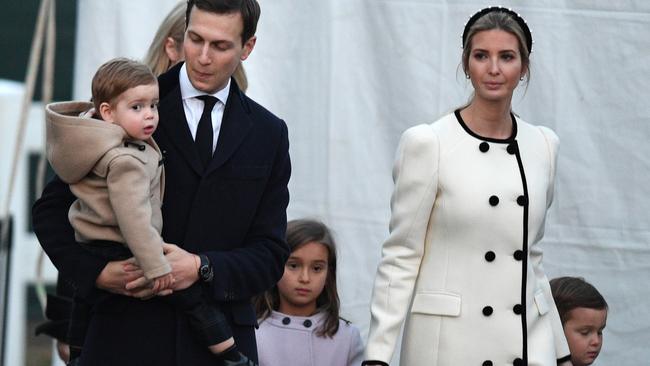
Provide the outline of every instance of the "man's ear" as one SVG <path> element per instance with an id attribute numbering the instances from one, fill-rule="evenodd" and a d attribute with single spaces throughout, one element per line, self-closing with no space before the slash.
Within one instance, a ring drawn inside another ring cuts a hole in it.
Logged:
<path id="1" fill-rule="evenodd" d="M 104 102 L 100 104 L 99 109 L 97 112 L 101 117 L 104 121 L 112 123 L 114 123 L 114 119 L 113 112 L 110 106 L 107 102 Z"/>
<path id="2" fill-rule="evenodd" d="M 253 51 L 256 41 L 256 36 L 253 36 L 247 40 L 244 44 L 243 47 L 243 51 L 240 60 L 243 61 L 247 59 L 252 51 Z"/>

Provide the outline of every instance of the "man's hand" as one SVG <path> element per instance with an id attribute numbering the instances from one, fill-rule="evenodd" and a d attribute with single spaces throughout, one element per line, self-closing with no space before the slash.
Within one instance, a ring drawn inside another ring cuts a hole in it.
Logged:
<path id="1" fill-rule="evenodd" d="M 96 287 L 117 294 L 128 296 L 132 296 L 131 291 L 127 290 L 126 285 L 128 283 L 143 276 L 143 272 L 137 267 L 134 257 L 126 260 L 108 262 L 96 280 Z"/>
<path id="2" fill-rule="evenodd" d="M 190 287 L 194 282 L 198 281 L 198 267 L 199 259 L 197 255 L 190 253 L 179 247 L 173 244 L 163 243 L 163 249 L 166 258 L 172 268 L 172 275 L 174 279 L 172 286 L 172 290 L 181 290 Z M 140 277 L 130 280 L 126 285 L 126 291 L 135 291 L 136 289 L 145 287 L 148 282 L 140 270 Z M 156 294 L 160 296 L 169 294 L 173 291 L 168 289 Z"/>
<path id="3" fill-rule="evenodd" d="M 59 357 L 63 362 L 67 364 L 69 361 L 70 357 L 70 353 L 69 344 L 59 340 L 56 340 L 56 342 L 57 352 Z"/>
<path id="4" fill-rule="evenodd" d="M 199 280 L 198 273 L 198 269 L 200 261 L 198 255 L 188 252 L 174 244 L 168 244 L 163 244 L 163 249 L 165 256 L 172 268 L 172 273 L 175 279 L 175 281 L 172 287 L 175 290 L 179 290 L 186 289 Z"/>
<path id="5" fill-rule="evenodd" d="M 147 280 L 144 276 L 143 271 L 138 267 L 134 258 L 131 258 L 126 260 L 109 262 L 104 268 L 96 280 L 96 287 L 117 294 L 134 297 L 142 299 L 147 299 L 157 295 L 163 296 L 172 293 L 171 289 L 164 290 L 160 292 L 154 291 L 151 281 Z"/>

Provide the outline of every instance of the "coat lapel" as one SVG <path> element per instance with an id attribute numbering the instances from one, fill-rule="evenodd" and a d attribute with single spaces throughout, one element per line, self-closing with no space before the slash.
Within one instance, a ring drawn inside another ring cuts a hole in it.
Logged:
<path id="1" fill-rule="evenodd" d="M 176 87 L 169 91 L 161 101 L 159 109 L 161 118 L 160 123 L 171 141 L 181 153 L 188 163 L 199 175 L 203 175 L 204 169 L 196 148 L 187 123 L 180 92 L 180 88 L 177 84 Z"/>
<path id="2" fill-rule="evenodd" d="M 231 80 L 231 88 L 227 104 L 225 108 L 217 144 L 216 150 L 205 174 L 209 174 L 220 166 L 224 164 L 242 142 L 253 124 L 249 116 L 250 110 L 244 96 L 240 91 L 233 78 Z"/>

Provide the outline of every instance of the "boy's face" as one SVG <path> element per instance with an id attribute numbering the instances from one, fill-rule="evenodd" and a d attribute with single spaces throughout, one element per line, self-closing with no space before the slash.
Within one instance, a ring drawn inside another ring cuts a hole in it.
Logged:
<path id="1" fill-rule="evenodd" d="M 597 357 L 601 349 L 603 341 L 602 332 L 606 325 L 607 309 L 595 309 L 579 307 L 574 309 L 569 312 L 569 317 L 564 326 L 565 335 L 567 339 L 571 354 L 571 360 L 574 366 L 582 366 L 591 365 Z"/>
<path id="2" fill-rule="evenodd" d="M 159 119 L 158 110 L 159 93 L 157 83 L 137 86 L 127 90 L 117 97 L 116 101 L 110 105 L 104 102 L 100 106 L 100 112 L 104 120 L 122 127 L 130 138 L 136 140 L 145 140 L 151 137 L 157 127 Z"/>

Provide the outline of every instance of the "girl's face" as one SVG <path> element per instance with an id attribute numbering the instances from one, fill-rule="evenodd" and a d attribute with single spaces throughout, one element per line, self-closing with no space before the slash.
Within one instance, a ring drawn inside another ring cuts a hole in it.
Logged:
<path id="1" fill-rule="evenodd" d="M 512 34 L 502 30 L 494 29 L 477 32 L 472 38 L 468 66 L 468 73 L 474 88 L 476 98 L 491 102 L 500 101 L 509 101 L 522 76 L 527 72 L 522 64 L 518 39 Z"/>
<path id="2" fill-rule="evenodd" d="M 590 365 L 594 362 L 600 351 L 603 343 L 602 332 L 606 325 L 607 309 L 595 309 L 579 307 L 574 309 L 569 312 L 569 317 L 564 326 L 564 330 L 570 350 L 572 362 L 574 366 L 583 366 Z"/>
<path id="3" fill-rule="evenodd" d="M 312 315 L 316 312 L 317 304 L 317 299 L 323 290 L 325 285 L 328 274 L 328 258 L 329 252 L 326 246 L 317 242 L 310 242 L 301 246 L 292 252 L 288 260 L 285 265 L 284 274 L 280 281 L 277 284 L 279 292 L 280 302 L 279 311 L 287 315 L 302 316 L 308 316 Z"/>

